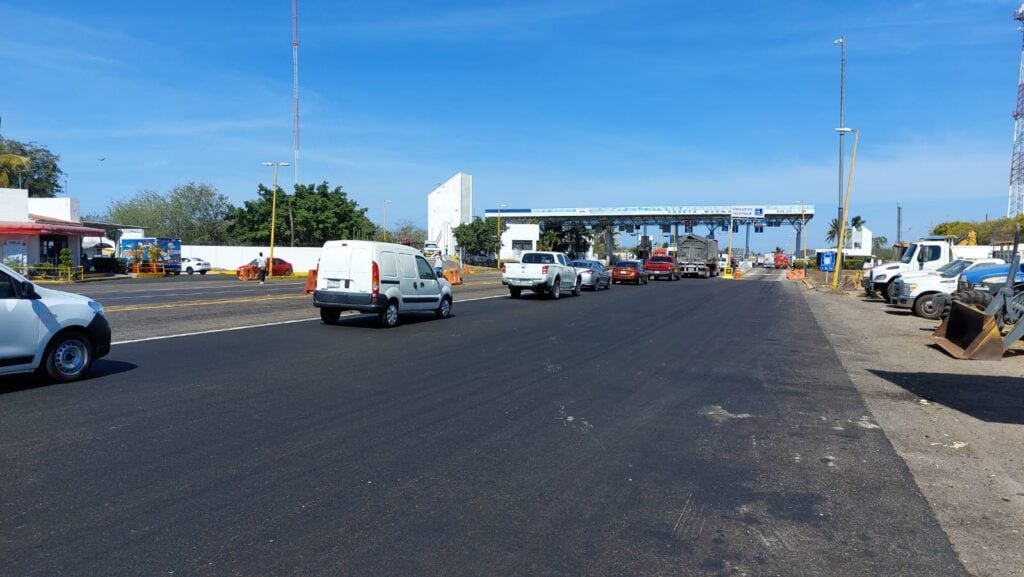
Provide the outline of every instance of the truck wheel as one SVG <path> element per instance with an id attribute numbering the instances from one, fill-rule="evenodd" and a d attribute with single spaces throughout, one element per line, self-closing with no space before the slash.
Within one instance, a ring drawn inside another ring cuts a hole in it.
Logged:
<path id="1" fill-rule="evenodd" d="M 865 295 L 870 298 L 875 298 L 877 295 L 876 291 L 875 291 L 873 283 L 869 283 L 869 284 L 865 289 Z"/>
<path id="2" fill-rule="evenodd" d="M 93 360 L 93 348 L 90 339 L 82 333 L 71 331 L 60 334 L 48 345 L 43 358 L 42 368 L 46 375 L 54 381 L 63 383 L 70 382 L 80 379 L 88 372 Z"/>
<path id="3" fill-rule="evenodd" d="M 451 311 L 451 301 L 450 297 L 443 297 L 439 306 L 435 313 L 436 318 L 440 319 L 444 319 L 449 318 Z"/>
<path id="4" fill-rule="evenodd" d="M 934 293 L 929 293 L 920 296 L 916 299 L 913 306 L 913 310 L 916 315 L 927 319 L 936 320 L 941 317 L 941 310 L 937 309 L 933 306 L 932 298 Z"/>
<path id="5" fill-rule="evenodd" d="M 521 289 L 520 288 L 510 287 L 509 292 L 510 290 L 510 297 L 514 299 L 516 299 L 520 298 L 521 293 Z"/>
<path id="6" fill-rule="evenodd" d="M 325 307 L 320 307 L 320 316 L 323 324 L 329 325 L 333 325 L 337 323 L 340 317 L 340 309 Z"/>
<path id="7" fill-rule="evenodd" d="M 578 277 L 577 279 L 572 292 L 572 296 L 577 297 L 582 294 L 582 288 L 581 281 Z"/>
<path id="8" fill-rule="evenodd" d="M 896 302 L 897 295 L 896 294 L 896 286 L 894 281 L 889 281 L 886 286 L 885 293 L 887 302 L 892 303 Z"/>
<path id="9" fill-rule="evenodd" d="M 561 282 L 559 277 L 556 277 L 550 290 L 550 297 L 556 300 L 560 298 L 561 289 L 560 282 Z"/>
<path id="10" fill-rule="evenodd" d="M 399 309 L 398 304 L 396 300 L 393 299 L 388 302 L 384 311 L 379 314 L 379 319 L 380 325 L 384 328 L 394 328 L 398 325 Z"/>

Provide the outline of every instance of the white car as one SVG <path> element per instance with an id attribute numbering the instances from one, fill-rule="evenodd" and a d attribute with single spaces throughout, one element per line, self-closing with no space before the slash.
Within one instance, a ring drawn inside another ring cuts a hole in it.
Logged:
<path id="1" fill-rule="evenodd" d="M 37 371 L 56 382 L 69 382 L 82 378 L 89 370 L 94 360 L 109 353 L 111 345 L 111 330 L 101 305 L 85 296 L 39 287 L 4 265 L 0 264 L 0 325 L 3 329 L 0 339 L 0 375 Z"/>
<path id="2" fill-rule="evenodd" d="M 199 258 L 188 257 L 188 258 L 181 258 L 181 271 L 191 275 L 196 272 L 204 276 L 212 268 L 209 262 Z"/>

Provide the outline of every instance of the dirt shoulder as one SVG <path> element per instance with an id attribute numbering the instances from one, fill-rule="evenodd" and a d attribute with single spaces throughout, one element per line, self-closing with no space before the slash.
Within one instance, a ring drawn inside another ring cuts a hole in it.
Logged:
<path id="1" fill-rule="evenodd" d="M 917 483 L 968 571 L 979 577 L 1024 576 L 1024 350 L 1015 350 L 1000 362 L 955 360 L 933 345 L 930 337 L 938 322 L 924 320 L 875 300 L 866 299 L 861 291 L 836 295 L 800 287 L 815 317 L 876 420 L 912 472 Z M 807 367 L 811 370 L 829 370 L 825 367 Z"/>

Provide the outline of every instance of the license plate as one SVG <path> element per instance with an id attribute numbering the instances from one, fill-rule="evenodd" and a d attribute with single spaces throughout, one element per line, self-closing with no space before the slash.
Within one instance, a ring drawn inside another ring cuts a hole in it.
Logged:
<path id="1" fill-rule="evenodd" d="M 335 289 L 340 287 L 340 281 L 336 280 L 328 280 L 326 284 L 326 288 L 329 289 Z"/>

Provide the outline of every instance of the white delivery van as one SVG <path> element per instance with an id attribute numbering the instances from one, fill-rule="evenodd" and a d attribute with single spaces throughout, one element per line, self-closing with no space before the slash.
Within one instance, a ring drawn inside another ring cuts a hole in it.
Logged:
<path id="1" fill-rule="evenodd" d="M 320 309 L 321 319 L 326 324 L 336 324 L 342 311 L 351 310 L 378 314 L 382 327 L 389 328 L 397 326 L 399 313 L 431 311 L 439 318 L 446 318 L 450 315 L 452 304 L 451 286 L 447 280 L 437 277 L 433 267 L 418 250 L 404 245 L 371 241 L 338 240 L 326 242 L 322 248 L 313 300 L 314 305 Z"/>
<path id="2" fill-rule="evenodd" d="M 87 374 L 94 360 L 109 354 L 111 343 L 111 329 L 105 317 L 102 305 L 84 296 L 38 287 L 10 268 L 0 264 L 0 371 L 0 375 L 37 371 L 42 375 L 58 382 L 68 382 L 76 380 Z"/>

